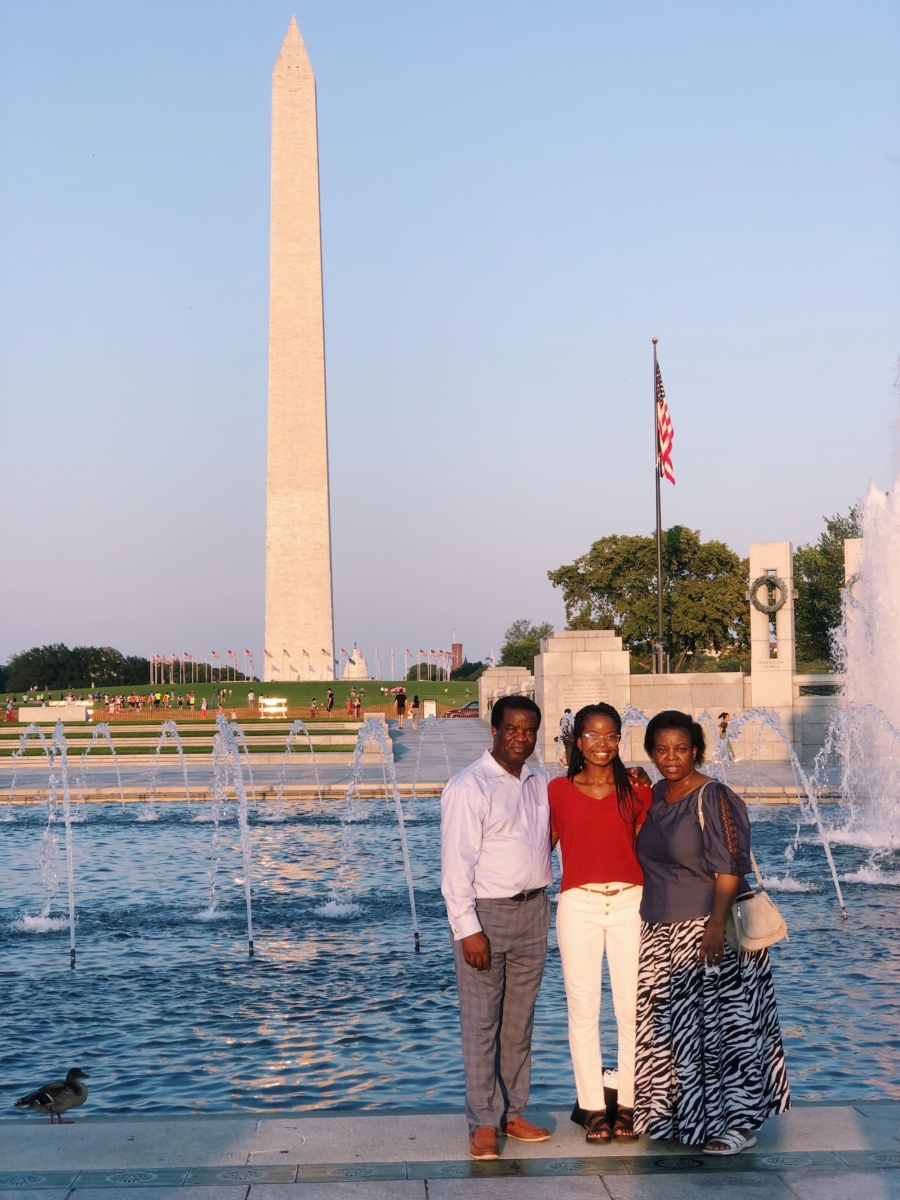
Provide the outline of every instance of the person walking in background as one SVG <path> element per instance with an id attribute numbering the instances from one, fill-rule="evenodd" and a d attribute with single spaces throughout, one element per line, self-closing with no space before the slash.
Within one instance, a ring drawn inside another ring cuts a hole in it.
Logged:
<path id="1" fill-rule="evenodd" d="M 530 1143 L 550 1140 L 549 1132 L 523 1118 L 530 1088 L 532 1035 L 535 1004 L 544 969 L 551 909 L 545 890 L 551 881 L 548 785 L 546 773 L 526 765 L 535 748 L 541 713 L 532 699 L 518 694 L 499 698 L 491 712 L 492 745 L 481 758 L 448 782 L 441 798 L 441 886 L 449 919 L 459 997 L 470 1155 L 478 1161 L 499 1158 L 498 1134 Z"/>
<path id="2" fill-rule="evenodd" d="M 420 713 L 420 703 L 418 695 L 414 693 L 411 706 L 411 715 L 413 730 L 415 731 L 418 729 Z"/>
<path id="3" fill-rule="evenodd" d="M 395 697 L 395 710 L 398 720 L 398 727 L 402 732 L 405 715 L 407 698 L 405 690 L 401 689 L 397 693 Z"/>
<path id="4" fill-rule="evenodd" d="M 584 1110 L 587 1142 L 633 1139 L 635 1038 L 642 873 L 635 851 L 635 838 L 651 801 L 650 782 L 634 781 L 619 757 L 622 719 L 615 707 L 602 703 L 581 708 L 573 720 L 571 757 L 567 776 L 554 779 L 549 786 L 552 846 L 560 843 L 563 871 L 557 914 L 557 935 L 567 998 L 569 1041 L 580 1109 Z M 614 1124 L 610 1125 L 605 1102 L 599 1028 L 602 965 L 605 953 L 618 1032 L 618 1102 Z"/>
<path id="5" fill-rule="evenodd" d="M 326 711 L 329 716 L 332 712 L 334 707 L 334 694 L 332 689 L 328 687 L 326 698 Z"/>
<path id="6" fill-rule="evenodd" d="M 318 712 L 317 703 L 316 697 L 312 697 L 310 705 L 310 717 L 313 718 L 317 717 Z"/>
<path id="7" fill-rule="evenodd" d="M 735 756 L 731 744 L 728 739 L 728 728 L 730 720 L 730 714 L 726 712 L 721 712 L 718 717 L 719 725 L 719 737 L 725 757 L 735 761 Z"/>
<path id="8" fill-rule="evenodd" d="M 201 717 L 205 719 L 207 717 L 208 705 L 207 699 L 204 695 L 201 699 L 200 709 Z"/>
<path id="9" fill-rule="evenodd" d="M 744 802 L 733 791 L 698 771 L 705 758 L 703 728 L 685 713 L 664 710 L 647 723 L 644 746 L 663 778 L 653 787 L 653 800 L 636 845 L 644 877 L 638 994 L 635 1129 L 657 1139 L 675 1139 L 687 1145 L 702 1145 L 708 1155 L 733 1155 L 756 1143 L 755 1132 L 766 1118 L 790 1108 L 790 1095 L 768 952 L 735 950 L 726 938 L 726 922 L 735 898 L 751 893 L 744 876 L 750 867 L 751 826 Z"/>
<path id="10" fill-rule="evenodd" d="M 361 711 L 362 701 L 360 695 L 356 695 L 353 702 L 354 706 L 354 715 L 358 720 L 361 716 Z"/>
<path id="11" fill-rule="evenodd" d="M 574 735 L 574 718 L 570 708 L 566 708 L 560 722 L 558 740 L 558 750 L 557 761 L 562 765 L 570 766 Z"/>
<path id="12" fill-rule="evenodd" d="M 6 722 L 13 722 L 13 701 L 12 697 L 8 697 L 6 704 Z"/>

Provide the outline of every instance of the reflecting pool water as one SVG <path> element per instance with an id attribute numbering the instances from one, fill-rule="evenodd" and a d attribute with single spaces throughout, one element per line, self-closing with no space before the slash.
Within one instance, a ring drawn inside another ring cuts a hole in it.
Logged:
<path id="1" fill-rule="evenodd" d="M 74 832 L 79 967 L 69 971 L 64 888 L 40 923 L 46 892 L 38 862 L 47 821 L 44 811 L 20 809 L 0 830 L 0 965 L 4 1014 L 0 1044 L 8 1084 L 21 1091 L 47 1075 L 77 1064 L 91 1075 L 91 1114 L 461 1105 L 463 1089 L 452 959 L 439 883 L 439 801 L 421 799 L 408 831 L 421 931 L 421 954 L 415 954 L 409 924 L 409 904 L 395 817 L 382 802 L 359 802 L 344 880 L 347 906 L 327 905 L 348 827 L 335 801 L 285 804 L 283 821 L 274 824 L 250 813 L 256 958 L 248 959 L 240 835 L 232 802 L 217 834 L 215 907 L 210 905 L 210 822 L 203 806 L 159 805 L 157 822 L 140 822 L 138 809 L 86 804 Z M 791 939 L 771 951 L 795 1099 L 900 1098 L 900 1008 L 895 1001 L 900 953 L 896 932 L 900 855 L 884 852 L 873 865 L 870 848 L 842 841 L 833 848 L 851 919 L 843 923 L 814 826 L 802 826 L 796 841 L 796 808 L 754 809 L 754 838 L 760 864 L 788 921 Z M 533 1101 L 570 1104 L 574 1095 L 559 961 L 553 937 L 536 1019 Z M 351 920 L 334 919 L 333 912 L 359 913 Z"/>

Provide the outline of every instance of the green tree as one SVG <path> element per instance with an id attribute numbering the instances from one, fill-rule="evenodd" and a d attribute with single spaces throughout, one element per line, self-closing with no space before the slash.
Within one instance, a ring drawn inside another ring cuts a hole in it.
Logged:
<path id="1" fill-rule="evenodd" d="M 742 653 L 749 647 L 749 620 L 747 598 L 747 563 L 720 541 L 701 542 L 699 532 L 677 525 L 663 532 L 665 643 L 676 671 L 682 670 L 689 656 L 711 651 L 728 656 Z M 569 629 L 614 629 L 633 653 L 650 657 L 657 630 L 656 537 L 610 535 L 595 542 L 586 554 L 548 574 L 549 580 L 563 591 Z"/>
<path id="2" fill-rule="evenodd" d="M 75 647 L 71 649 L 61 643 L 32 648 L 12 656 L 8 665 L 7 690 L 13 692 L 24 691 L 33 686 L 40 688 L 60 688 L 102 686 L 124 686 L 147 683 L 149 679 L 149 660 L 139 656 L 124 656 L 113 647 Z"/>
<path id="3" fill-rule="evenodd" d="M 464 660 L 460 667 L 450 671 L 450 679 L 454 681 L 458 680 L 466 682 L 474 682 L 483 674 L 486 668 L 484 663 L 480 661 L 474 663 Z"/>
<path id="4" fill-rule="evenodd" d="M 832 633 L 840 625 L 842 617 L 841 600 L 844 583 L 844 539 L 860 537 L 857 508 L 851 508 L 848 514 L 825 518 L 825 528 L 817 543 L 799 547 L 794 556 L 794 583 L 797 595 L 795 603 L 795 627 L 797 660 L 807 664 L 833 662 Z"/>
<path id="5" fill-rule="evenodd" d="M 540 641 L 550 635 L 553 631 L 552 623 L 546 622 L 535 626 L 530 620 L 522 618 L 513 622 L 506 632 L 501 650 L 500 665 L 524 667 L 533 672 L 535 657 L 540 653 Z"/>

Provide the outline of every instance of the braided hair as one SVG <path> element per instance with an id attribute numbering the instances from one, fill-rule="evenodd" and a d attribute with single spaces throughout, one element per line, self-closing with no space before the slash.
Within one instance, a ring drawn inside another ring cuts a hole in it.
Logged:
<path id="1" fill-rule="evenodd" d="M 585 757 L 578 743 L 582 736 L 586 722 L 591 718 L 597 716 L 605 716 L 613 722 L 616 732 L 621 734 L 622 724 L 621 716 L 616 708 L 605 702 L 584 706 L 576 714 L 574 719 L 573 740 L 567 776 L 571 781 L 586 768 Z M 619 756 L 618 747 L 612 762 L 618 810 L 621 819 L 628 825 L 636 828 L 638 816 L 637 798 L 630 777 Z"/>

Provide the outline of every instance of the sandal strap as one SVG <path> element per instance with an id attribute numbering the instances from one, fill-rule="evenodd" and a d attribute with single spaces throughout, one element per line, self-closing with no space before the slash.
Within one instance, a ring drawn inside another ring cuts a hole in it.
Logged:
<path id="1" fill-rule="evenodd" d="M 597 1110 L 588 1115 L 586 1122 L 586 1128 L 588 1139 L 593 1135 L 605 1133 L 609 1134 L 609 1138 L 595 1139 L 596 1140 L 608 1140 L 612 1137 L 612 1132 L 607 1111 L 605 1110 Z"/>
<path id="2" fill-rule="evenodd" d="M 615 1121 L 613 1127 L 614 1136 L 625 1135 L 629 1135 L 634 1132 L 633 1121 L 633 1107 L 618 1106 Z"/>
<path id="3" fill-rule="evenodd" d="M 736 1150 L 744 1146 L 748 1139 L 737 1129 L 730 1129 L 719 1135 L 715 1135 L 709 1138 L 707 1144 L 714 1142 L 725 1144 L 729 1149 Z"/>

